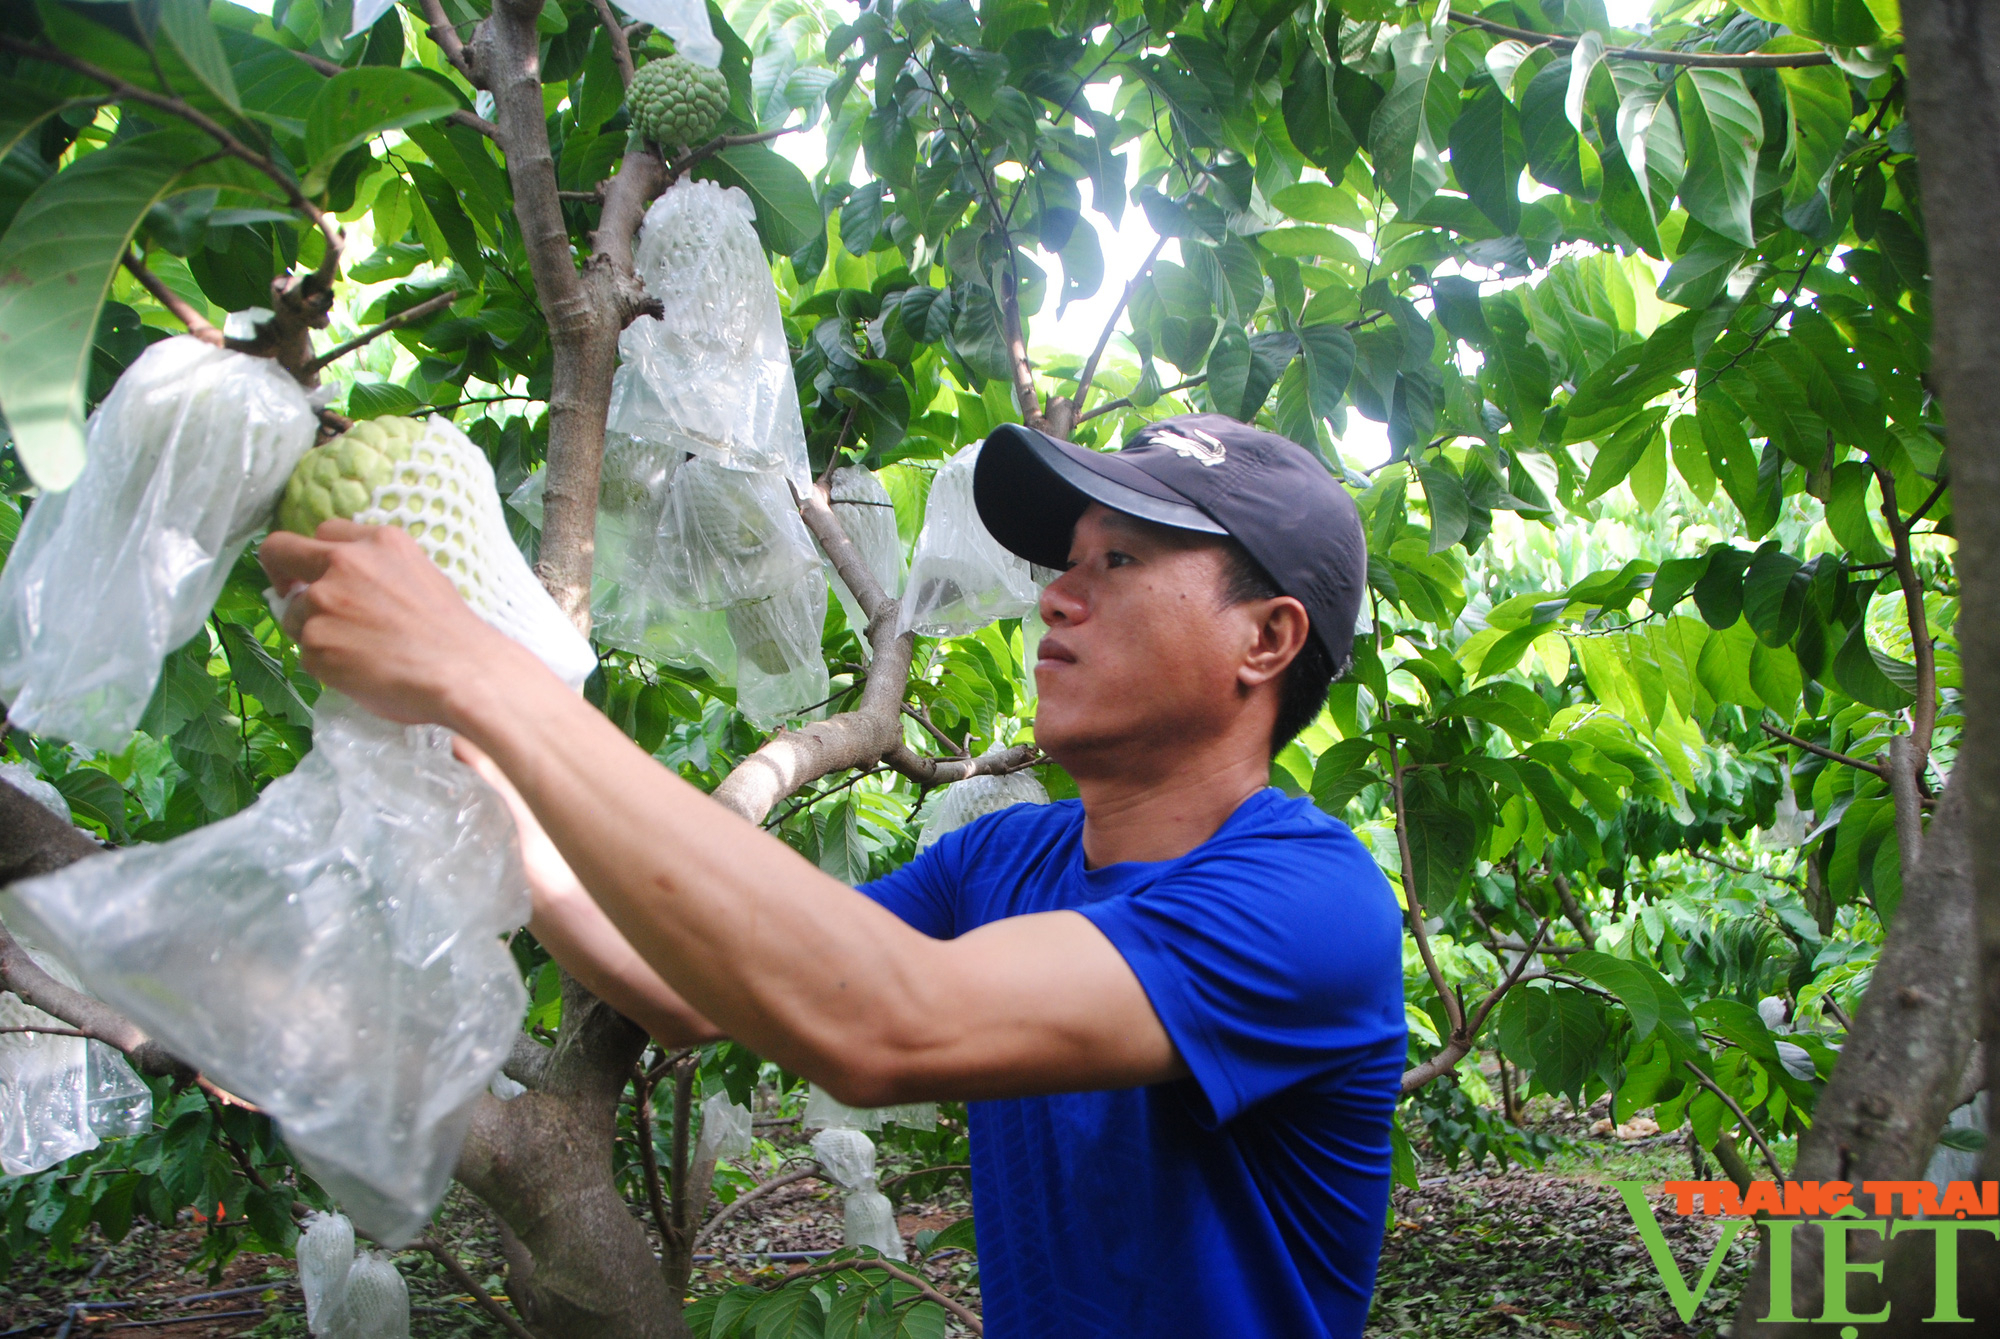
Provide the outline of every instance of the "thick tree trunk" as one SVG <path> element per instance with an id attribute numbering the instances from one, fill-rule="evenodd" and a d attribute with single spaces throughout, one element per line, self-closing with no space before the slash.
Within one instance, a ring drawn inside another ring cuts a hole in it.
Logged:
<path id="1" fill-rule="evenodd" d="M 563 1023 L 555 1047 L 538 1063 L 534 1088 L 510 1100 L 482 1098 L 456 1176 L 499 1216 L 511 1233 L 508 1292 L 528 1324 L 539 1334 L 597 1339 L 675 1339 L 688 1334 L 644 1230 L 616 1189 L 611 1173 L 617 1109 L 628 1074 L 647 1046 L 645 1034 L 574 982 L 565 977 Z"/>
<path id="2" fill-rule="evenodd" d="M 1975 885 L 1981 1033 L 1988 1056 L 2000 1045 L 2000 375 L 2000 268 L 1992 263 L 2000 210 L 2000 11 L 1977 0 L 1908 0 L 1903 9 L 1909 77 L 1908 111 L 1918 151 L 1932 283 L 1932 359 L 1928 380 L 1944 406 L 1961 606 L 1956 630 L 1967 710 L 1954 784 L 1966 791 L 1971 869 Z M 2000 1249 L 1982 1234 L 1962 1240 L 1960 1277 L 1964 1313 L 1990 1324 L 2000 1317 Z M 1891 1269 L 1900 1330 L 1930 1312 L 1928 1268 Z M 1989 1140 L 1980 1174 L 2000 1180 L 2000 1147 Z"/>
<path id="3" fill-rule="evenodd" d="M 1903 898 L 1832 1081 L 1819 1099 L 1811 1129 L 1801 1138 L 1793 1180 L 1849 1182 L 1919 1179 L 1953 1103 L 1975 1041 L 1977 985 L 1972 954 L 1974 894 L 1967 828 L 1969 809 L 1965 772 L 1954 772 L 1922 849 L 1921 859 L 1905 874 Z M 1733 1333 L 1741 1339 L 1812 1334 L 1817 1327 L 1765 1324 L 1771 1298 L 1768 1255 L 1762 1255 L 1740 1299 Z M 1796 1315 L 1820 1314 L 1822 1235 L 1807 1224 L 1794 1235 L 1793 1293 Z M 1880 1307 L 1863 1278 L 1850 1289 L 1856 1312 Z M 1850 1238 L 1852 1259 L 1881 1259 L 1886 1252 L 1865 1253 L 1871 1237 Z M 1961 755 L 1961 768 L 1972 766 L 1970 754 Z"/>

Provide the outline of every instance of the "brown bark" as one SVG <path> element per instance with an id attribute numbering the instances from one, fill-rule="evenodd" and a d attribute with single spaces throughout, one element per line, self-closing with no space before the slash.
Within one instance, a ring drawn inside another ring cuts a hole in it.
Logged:
<path id="1" fill-rule="evenodd" d="M 1910 1180 L 1920 1177 L 1935 1147 L 1975 1042 L 1977 985 L 1974 960 L 1966 950 L 1974 930 L 1973 859 L 1967 826 L 1971 818 L 1968 754 L 1962 754 L 1922 848 L 1921 859 L 1905 872 L 1903 895 L 1865 998 L 1857 1011 L 1835 1074 L 1818 1100 L 1810 1130 L 1801 1137 L 1791 1179 L 1818 1181 Z M 1794 1332 L 1794 1327 L 1763 1324 L 1769 1300 L 1768 1259 L 1762 1255 L 1738 1305 L 1735 1334 L 1766 1339 Z M 1794 1245 L 1794 1297 L 1798 1315 L 1812 1314 L 1820 1295 L 1820 1234 L 1809 1224 L 1796 1233 Z M 1875 1309 L 1862 1284 L 1854 1285 L 1855 1310 Z"/>
<path id="2" fill-rule="evenodd" d="M 648 1235 L 618 1192 L 611 1175 L 617 1108 L 628 1074 L 647 1044 L 643 1032 L 565 976 L 562 1027 L 538 1077 L 540 1086 L 508 1101 L 482 1096 L 457 1171 L 458 1179 L 501 1217 L 519 1250 L 511 1251 L 507 1291 L 530 1328 L 540 1335 L 627 1339 L 675 1339 L 688 1333 L 654 1259 Z"/>
<path id="3" fill-rule="evenodd" d="M 1976 0 L 1909 0 L 1903 10 L 1909 83 L 1905 101 L 1918 153 L 1931 276 L 1932 356 L 1928 382 L 1942 402 L 1962 604 L 1956 626 L 1966 708 L 1961 750 L 1950 787 L 1964 790 L 1969 828 L 1967 857 L 1975 891 L 1980 1030 L 1988 1055 L 2000 1044 L 2000 709 L 2000 508 L 2000 307 L 2000 270 L 1991 263 L 1994 219 L 2000 216 L 2000 13 Z M 2000 1311 L 2000 1250 L 1973 1237 L 1965 1245 L 1960 1275 L 1966 1311 L 1991 1321 Z M 2000 1180 L 2000 1146 L 1988 1140 L 1981 1176 Z M 1917 1292 L 1900 1309 L 1928 1314 Z"/>

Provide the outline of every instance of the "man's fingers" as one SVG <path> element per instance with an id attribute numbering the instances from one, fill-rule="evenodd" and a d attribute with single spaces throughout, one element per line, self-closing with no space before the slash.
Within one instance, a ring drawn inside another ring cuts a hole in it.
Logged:
<path id="1" fill-rule="evenodd" d="M 365 525 L 351 520 L 335 517 L 322 522 L 316 529 L 315 536 L 319 541 L 338 542 L 360 540 L 386 527 Z"/>
<path id="2" fill-rule="evenodd" d="M 324 575 L 333 558 L 334 544 L 325 540 L 310 538 L 280 530 L 271 533 L 259 548 L 258 559 L 277 590 L 284 592 L 299 584 L 309 583 Z"/>

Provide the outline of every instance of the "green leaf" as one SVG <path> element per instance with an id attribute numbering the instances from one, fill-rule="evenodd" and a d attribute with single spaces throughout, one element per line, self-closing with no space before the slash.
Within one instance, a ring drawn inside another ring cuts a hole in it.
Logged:
<path id="1" fill-rule="evenodd" d="M 22 462 L 37 485 L 51 492 L 68 488 L 84 465 L 84 392 L 99 311 L 116 269 L 141 220 L 156 202 L 170 193 L 190 162 L 207 150 L 204 142 L 172 130 L 139 136 L 91 153 L 43 182 L 17 212 L 0 245 L 0 401 Z"/>
<path id="2" fill-rule="evenodd" d="M 1325 64 L 1311 51 L 1302 53 L 1283 94 L 1281 109 L 1285 127 L 1294 146 L 1333 180 L 1338 180 L 1358 146 L 1336 103 L 1334 83 Z"/>
<path id="3" fill-rule="evenodd" d="M 1631 1017 L 1635 1041 L 1644 1040 L 1657 1030 L 1678 1057 L 1685 1060 L 1702 1054 L 1703 1047 L 1694 1015 L 1676 989 L 1651 964 L 1619 958 L 1592 950 L 1569 955 L 1564 965 L 1620 998 Z"/>
<path id="4" fill-rule="evenodd" d="M 53 779 L 53 784 L 62 794 L 76 818 L 92 820 L 103 826 L 114 840 L 124 840 L 126 833 L 125 792 L 115 779 L 94 767 L 80 767 Z"/>
<path id="5" fill-rule="evenodd" d="M 1709 461 L 1696 416 L 1684 414 L 1672 420 L 1669 426 L 1672 456 L 1676 471 L 1694 496 L 1705 505 L 1713 499 L 1717 481 L 1715 472 Z"/>
<path id="6" fill-rule="evenodd" d="M 1790 123 L 1790 150 L 1794 166 L 1785 191 L 1785 205 L 1792 207 L 1825 190 L 1844 149 L 1852 114 L 1848 80 L 1842 71 L 1831 65 L 1780 68 L 1778 75 L 1785 94 Z M 1765 45 L 1765 51 L 1807 52 L 1819 49 L 1817 44 L 1800 37 L 1781 35 Z"/>
<path id="7" fill-rule="evenodd" d="M 309 194 L 318 191 L 335 163 L 349 151 L 380 133 L 437 119 L 458 108 L 456 100 L 446 88 L 414 71 L 373 66 L 343 72 L 329 79 L 316 96 L 306 118 L 305 153 L 308 166 L 304 186 Z"/>
<path id="8" fill-rule="evenodd" d="M 1867 465 L 1859 461 L 1847 461 L 1833 470 L 1831 491 L 1825 509 L 1826 522 L 1835 537 L 1844 546 L 1851 561 L 1865 565 L 1885 561 L 1888 556 L 1873 528 L 1869 493 L 1875 478 Z"/>
<path id="9" fill-rule="evenodd" d="M 1746 0 L 1743 9 L 1818 42 L 1841 47 L 1871 46 L 1884 34 L 1867 0 Z M 1791 50 L 1774 42 L 1766 44 L 1763 50 Z M 1896 13 L 1891 5 L 1888 12 Z"/>
<path id="10" fill-rule="evenodd" d="M 1400 32 L 1390 43 L 1397 71 L 1395 84 L 1375 112 L 1367 139 L 1380 184 L 1401 213 L 1414 213 L 1445 184 L 1449 176 L 1442 155 L 1449 129 L 1457 110 L 1458 89 L 1445 60 L 1446 44 L 1434 41 L 1430 28 L 1417 24 Z"/>
<path id="11" fill-rule="evenodd" d="M 1517 234 L 1520 228 L 1519 180 L 1526 162 L 1518 113 L 1497 87 L 1482 80 L 1482 87 L 1453 124 L 1449 137 L 1453 175 L 1476 207 L 1504 235 Z"/>
<path id="12" fill-rule="evenodd" d="M 1406 891 L 1427 913 L 1438 914 L 1451 905 L 1472 865 L 1476 834 L 1474 817 L 1421 787 L 1413 787 L 1407 815 L 1407 830 L 1415 889 Z"/>
<path id="13" fill-rule="evenodd" d="M 189 68 L 217 98 L 234 110 L 241 110 L 232 70 L 215 27 L 210 21 L 208 0 L 160 0 L 159 25 Z"/>
<path id="14" fill-rule="evenodd" d="M 1697 67 L 1681 74 L 1675 84 L 1683 134 L 1688 153 L 1688 168 L 1679 192 L 1689 215 L 1722 236 L 1745 247 L 1755 246 L 1752 212 L 1758 156 L 1763 143 L 1763 116 L 1740 71 Z"/>
<path id="15" fill-rule="evenodd" d="M 71 106 L 71 100 L 56 92 L 18 80 L 0 79 L 0 160 L 10 154 L 16 145 L 50 115 Z"/>
<path id="16" fill-rule="evenodd" d="M 1761 640 L 1752 644 L 1749 665 L 1749 680 L 1758 697 L 1783 719 L 1793 719 L 1798 712 L 1804 681 L 1797 657 L 1789 648 L 1767 646 Z"/>
<path id="17" fill-rule="evenodd" d="M 1686 169 L 1685 148 L 1671 102 L 1674 88 L 1672 82 L 1653 78 L 1651 72 L 1620 62 L 1612 71 L 1621 97 L 1615 125 L 1620 147 L 1636 182 L 1644 194 L 1652 218 L 1656 223 L 1669 213 Z"/>
<path id="18" fill-rule="evenodd" d="M 1549 1018 L 1530 1040 L 1534 1073 L 1538 1082 L 1549 1090 L 1570 1096 L 1573 1105 L 1578 1104 L 1583 1083 L 1596 1072 L 1607 1035 L 1605 1009 L 1599 1001 L 1583 991 L 1559 986 L 1549 992 Z"/>
<path id="19" fill-rule="evenodd" d="M 1656 449 L 1663 450 L 1661 426 L 1667 412 L 1666 406 L 1657 406 L 1633 417 L 1600 447 L 1587 477 L 1582 496 L 1586 502 L 1604 494 L 1624 480 L 1647 452 Z"/>
<path id="20" fill-rule="evenodd" d="M 219 622 L 221 637 L 231 671 L 240 690 L 256 699 L 268 714 L 281 716 L 299 726 L 310 728 L 313 723 L 312 708 L 303 699 L 287 677 L 281 664 L 248 630 L 235 623 Z"/>
<path id="21" fill-rule="evenodd" d="M 1697 422 L 1713 474 L 1742 514 L 1749 517 L 1757 508 L 1758 474 L 1758 456 L 1751 444 L 1741 416 L 1715 398 L 1705 398 L 1698 405 Z"/>
<path id="22" fill-rule="evenodd" d="M 1887 659 L 1870 647 L 1866 635 L 1866 615 L 1856 619 L 1833 660 L 1833 678 L 1840 689 L 1858 702 L 1881 711 L 1900 711 L 1914 702 L 1914 695 L 1896 684 L 1884 673 L 1882 661 Z"/>
<path id="23" fill-rule="evenodd" d="M 1572 62 L 1564 56 L 1548 63 L 1529 83 L 1521 98 L 1521 130 L 1529 172 L 1539 182 L 1584 201 L 1596 201 L 1602 190 L 1602 163 L 1593 145 L 1579 133 L 1568 117 L 1566 108 Z"/>
<path id="24" fill-rule="evenodd" d="M 1645 451 L 1629 476 L 1632 494 L 1642 511 L 1650 513 L 1658 508 L 1664 496 L 1668 473 L 1668 456 L 1665 435 L 1656 428 Z"/>
<path id="25" fill-rule="evenodd" d="M 1351 334 L 1340 324 L 1325 323 L 1303 327 L 1298 332 L 1304 363 L 1310 405 L 1314 416 L 1331 419 L 1338 411 L 1354 368 L 1356 349 Z"/>
<path id="26" fill-rule="evenodd" d="M 755 206 L 757 230 L 767 249 L 781 255 L 792 254 L 821 233 L 824 215 L 808 181 L 798 167 L 763 144 L 731 146 L 699 166 L 693 174 L 743 189 Z"/>
<path id="27" fill-rule="evenodd" d="M 347 416 L 356 419 L 369 419 L 392 415 L 403 415 L 421 406 L 422 402 L 414 393 L 401 385 L 383 382 L 355 382 L 350 389 L 346 409 Z"/>
<path id="28" fill-rule="evenodd" d="M 1463 539 L 1470 523 L 1470 510 L 1466 492 L 1460 478 L 1440 459 L 1417 462 L 1417 471 L 1423 487 L 1431 524 L 1429 552 L 1433 554 L 1442 552 Z"/>

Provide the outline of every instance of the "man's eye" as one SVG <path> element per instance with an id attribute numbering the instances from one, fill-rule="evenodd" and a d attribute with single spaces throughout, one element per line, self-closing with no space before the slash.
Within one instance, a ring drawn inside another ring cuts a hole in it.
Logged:
<path id="1" fill-rule="evenodd" d="M 1113 568 L 1121 567 L 1130 563 L 1135 560 L 1129 555 L 1116 551 L 1108 551 L 1107 556 L 1107 566 Z"/>

